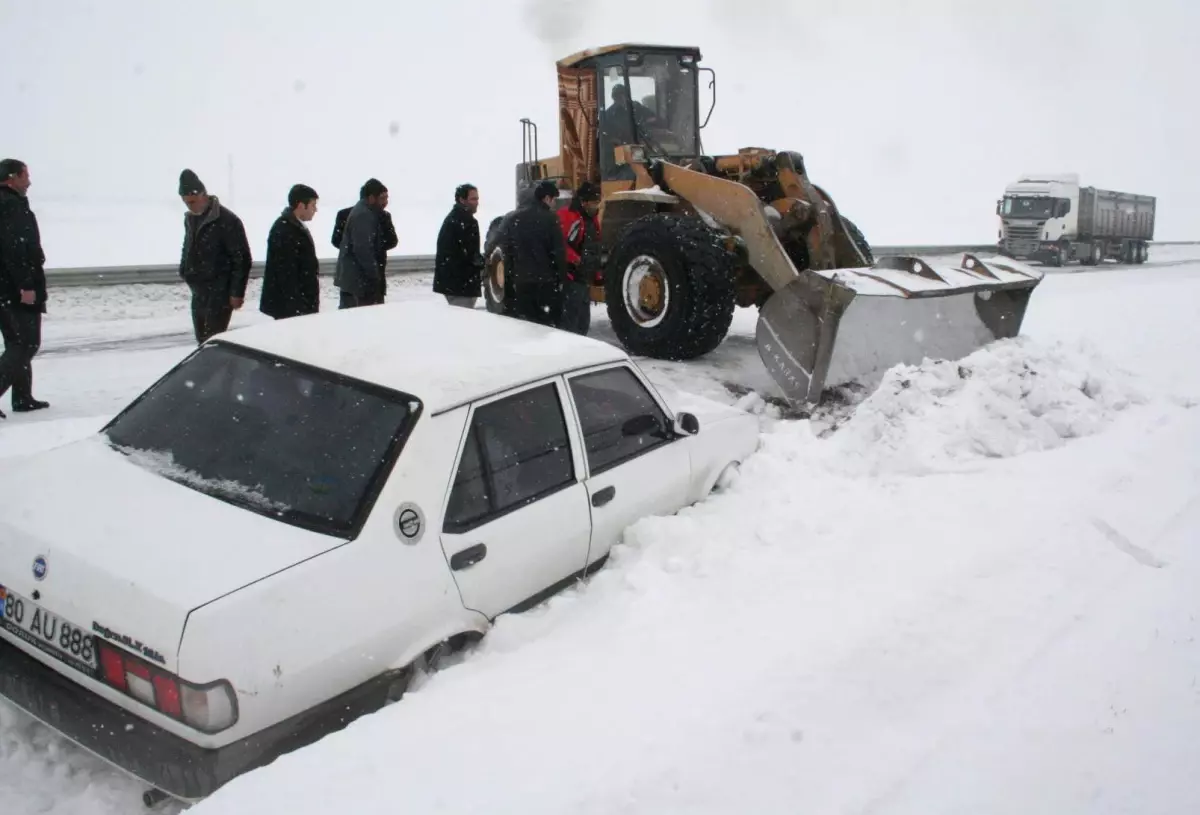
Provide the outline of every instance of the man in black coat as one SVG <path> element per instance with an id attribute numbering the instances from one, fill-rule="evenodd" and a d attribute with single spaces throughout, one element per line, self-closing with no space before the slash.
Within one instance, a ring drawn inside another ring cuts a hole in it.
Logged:
<path id="1" fill-rule="evenodd" d="M 385 290 L 384 266 L 380 261 L 380 248 L 384 243 L 381 213 L 388 203 L 388 189 L 376 179 L 370 179 L 362 188 L 362 197 L 347 216 L 340 245 L 334 283 L 340 290 L 339 309 L 373 305 L 384 302 Z"/>
<path id="2" fill-rule="evenodd" d="M 192 292 L 191 310 L 195 337 L 198 345 L 228 328 L 233 311 L 242 307 L 252 261 L 251 252 L 243 224 L 236 214 L 221 204 L 216 196 L 209 195 L 197 175 L 187 168 L 180 175 L 179 193 L 188 210 L 184 220 L 185 231 L 180 266 L 180 275 Z"/>
<path id="3" fill-rule="evenodd" d="M 455 205 L 444 220 L 438 235 L 433 283 L 433 292 L 444 295 L 449 305 L 473 308 L 481 292 L 481 272 L 483 264 L 480 248 L 480 233 L 475 214 L 478 208 L 479 198 L 477 188 L 470 184 L 462 184 L 455 190 Z"/>
<path id="4" fill-rule="evenodd" d="M 379 243 L 377 250 L 380 268 L 384 271 L 381 280 L 380 301 L 386 300 L 387 286 L 386 269 L 388 261 L 387 253 L 398 245 L 398 238 L 391 215 L 387 210 L 387 195 L 385 190 L 382 207 L 378 212 L 380 224 L 379 235 Z M 333 247 L 340 250 L 346 222 L 353 207 L 347 207 L 336 212 L 334 228 L 331 237 Z M 360 190 L 360 199 L 366 197 L 365 184 Z"/>
<path id="5" fill-rule="evenodd" d="M 32 394 L 32 360 L 40 348 L 42 315 L 46 310 L 47 295 L 44 268 L 45 258 L 40 239 L 40 232 L 36 217 L 30 208 L 27 195 L 31 182 L 28 166 L 16 159 L 4 159 L 0 164 L 0 330 L 4 343 L 4 351 L 0 358 L 0 397 L 11 387 L 11 404 L 14 412 L 26 412 L 50 407 L 47 402 L 35 399 Z M 0 418 L 7 418 L 1 410 Z"/>
<path id="6" fill-rule="evenodd" d="M 557 217 L 551 208 L 558 196 L 558 187 L 553 181 L 543 180 L 536 185 L 531 201 L 516 211 L 501 240 L 507 268 L 513 271 L 514 316 L 541 324 L 556 326 L 560 320 L 563 282 L 567 279 L 565 241 Z"/>
<path id="7" fill-rule="evenodd" d="M 319 312 L 319 264 L 312 235 L 306 225 L 316 215 L 319 199 L 315 190 L 307 185 L 297 184 L 288 193 L 288 206 L 274 223 L 269 233 L 259 310 L 276 319 L 281 319 Z"/>

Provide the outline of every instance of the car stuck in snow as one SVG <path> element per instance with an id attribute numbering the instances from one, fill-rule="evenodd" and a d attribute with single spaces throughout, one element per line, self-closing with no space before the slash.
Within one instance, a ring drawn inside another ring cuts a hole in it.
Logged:
<path id="1" fill-rule="evenodd" d="M 141 394 L 94 436 L 8 463 L 0 477 L 0 695 L 77 744 L 146 782 L 154 796 L 198 800 L 234 778 L 400 697 L 414 673 L 445 652 L 483 634 L 498 615 L 528 607 L 600 566 L 629 525 L 646 516 L 668 514 L 703 499 L 759 446 L 756 418 L 721 404 L 693 412 L 675 411 L 627 354 L 608 343 L 496 315 L 426 301 L 336 311 L 238 329 L 207 341 Z"/>

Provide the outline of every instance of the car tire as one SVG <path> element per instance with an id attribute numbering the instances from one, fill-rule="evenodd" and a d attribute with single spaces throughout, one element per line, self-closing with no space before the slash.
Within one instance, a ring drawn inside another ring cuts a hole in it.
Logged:
<path id="1" fill-rule="evenodd" d="M 736 482 L 740 476 L 740 462 L 732 462 L 725 467 L 718 476 L 713 485 L 711 492 L 714 494 L 720 494 L 728 491 Z"/>

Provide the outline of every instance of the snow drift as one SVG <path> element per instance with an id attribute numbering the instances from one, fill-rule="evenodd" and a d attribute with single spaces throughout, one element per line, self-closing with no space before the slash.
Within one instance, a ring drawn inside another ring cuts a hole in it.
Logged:
<path id="1" fill-rule="evenodd" d="M 886 373 L 879 387 L 857 406 L 846 420 L 832 426 L 837 428 L 823 457 L 838 471 L 861 474 L 904 473 L 916 474 L 952 470 L 983 458 L 1003 458 L 1060 447 L 1069 440 L 1095 434 L 1128 407 L 1147 402 L 1131 373 L 1118 369 L 1096 350 L 1084 345 L 1057 344 L 1045 346 L 1025 336 L 994 343 L 958 361 L 928 361 L 918 366 L 897 366 Z"/>

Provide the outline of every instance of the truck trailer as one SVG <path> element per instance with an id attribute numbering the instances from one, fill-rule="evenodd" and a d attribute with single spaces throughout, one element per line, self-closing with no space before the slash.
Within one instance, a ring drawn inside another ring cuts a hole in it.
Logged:
<path id="1" fill-rule="evenodd" d="M 997 202 L 996 211 L 1001 220 L 998 253 L 1014 258 L 1040 261 L 1053 266 L 1063 266 L 1075 259 L 1086 265 L 1097 265 L 1108 259 L 1137 265 L 1147 260 L 1149 244 L 1153 239 L 1156 210 L 1156 197 L 1080 186 L 1078 174 L 1028 174 L 1006 187 L 1003 199 Z"/>

